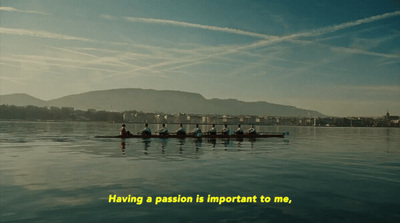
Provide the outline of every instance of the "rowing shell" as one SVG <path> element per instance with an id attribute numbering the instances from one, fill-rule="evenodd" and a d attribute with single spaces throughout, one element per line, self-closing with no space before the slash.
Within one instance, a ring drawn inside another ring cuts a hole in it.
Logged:
<path id="1" fill-rule="evenodd" d="M 121 135 L 115 136 L 95 136 L 95 138 L 273 138 L 284 138 L 285 133 L 275 133 L 271 134 L 255 134 L 235 135 L 204 135 L 200 136 L 190 135 L 178 135 L 174 134 L 166 135 L 137 135 L 119 136 Z"/>

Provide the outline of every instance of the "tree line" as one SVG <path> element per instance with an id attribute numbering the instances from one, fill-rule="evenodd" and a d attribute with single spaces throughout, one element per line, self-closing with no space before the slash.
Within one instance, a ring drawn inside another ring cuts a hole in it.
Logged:
<path id="1" fill-rule="evenodd" d="M 0 105 L 0 119 L 5 120 L 17 120 L 40 121 L 54 120 L 79 121 L 108 121 L 123 122 L 123 113 L 119 112 L 97 111 L 93 109 L 90 109 L 86 111 L 76 110 L 74 108 L 66 107 L 48 107 L 26 106 L 4 105 Z"/>

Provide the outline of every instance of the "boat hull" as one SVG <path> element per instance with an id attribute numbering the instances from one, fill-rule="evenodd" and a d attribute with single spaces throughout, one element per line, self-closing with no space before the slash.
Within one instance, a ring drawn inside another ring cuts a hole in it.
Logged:
<path id="1" fill-rule="evenodd" d="M 267 134 L 249 135 L 251 134 L 245 135 L 204 135 L 200 136 L 190 135 L 141 135 L 117 136 L 95 136 L 95 138 L 161 138 L 165 139 L 170 138 L 207 138 L 216 139 L 220 138 L 224 139 L 235 138 L 284 138 L 285 133 L 278 133 L 274 134 Z"/>

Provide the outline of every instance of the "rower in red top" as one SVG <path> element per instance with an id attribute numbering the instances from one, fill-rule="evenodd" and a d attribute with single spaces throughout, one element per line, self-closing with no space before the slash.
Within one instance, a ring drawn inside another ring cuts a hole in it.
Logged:
<path id="1" fill-rule="evenodd" d="M 126 125 L 124 124 L 122 124 L 122 126 L 120 130 L 120 136 L 122 137 L 126 137 L 128 135 L 126 129 L 125 130 Z"/>

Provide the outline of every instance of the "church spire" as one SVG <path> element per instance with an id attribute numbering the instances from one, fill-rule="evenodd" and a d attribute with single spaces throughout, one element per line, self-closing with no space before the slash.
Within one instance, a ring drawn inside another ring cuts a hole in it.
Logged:
<path id="1" fill-rule="evenodd" d="M 390 114 L 387 108 L 386 119 L 387 120 L 389 120 Z"/>

